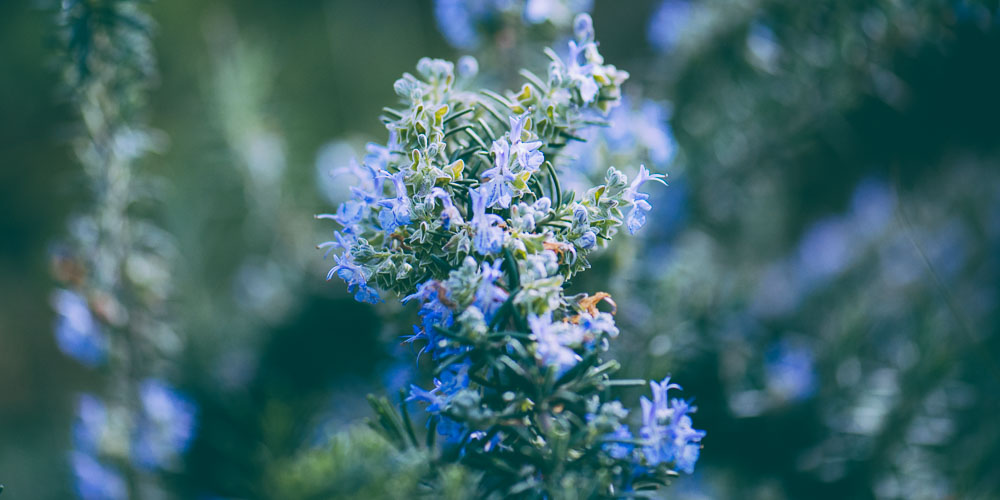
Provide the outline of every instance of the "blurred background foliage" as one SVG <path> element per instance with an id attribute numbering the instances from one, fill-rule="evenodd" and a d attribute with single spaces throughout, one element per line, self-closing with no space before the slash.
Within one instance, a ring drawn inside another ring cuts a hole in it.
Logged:
<path id="1" fill-rule="evenodd" d="M 653 194 L 654 222 L 632 241 L 607 250 L 573 287 L 611 292 L 619 306 L 618 354 L 627 376 L 658 379 L 669 373 L 696 399 L 698 427 L 708 431 L 698 471 L 666 492 L 680 498 L 994 498 L 1000 494 L 1000 319 L 997 304 L 1000 299 L 1000 70 L 1000 24 L 996 2 L 929 0 L 803 2 L 792 0 L 596 1 L 591 8 L 605 59 L 631 72 L 629 103 L 639 111 L 647 100 L 673 103 L 644 116 L 659 134 L 622 154 L 610 131 L 577 149 L 581 164 L 646 163 L 670 174 L 671 187 Z M 179 498 L 407 497 L 427 493 L 425 463 L 417 453 L 401 454 L 356 422 L 369 414 L 364 394 L 392 392 L 421 371 L 397 345 L 416 312 L 393 304 L 359 305 L 339 286 L 322 282 L 327 265 L 312 245 L 328 237 L 310 215 L 329 210 L 344 188 L 327 176 L 371 140 L 383 140 L 380 108 L 395 101 L 391 83 L 423 56 L 453 58 L 475 49 L 485 78 L 512 79 L 518 66 L 539 67 L 538 48 L 565 34 L 555 27 L 505 29 L 510 21 L 491 17 L 471 26 L 476 39 L 462 39 L 439 2 L 217 1 L 149 3 L 159 78 L 149 91 L 145 121 L 167 139 L 160 152 L 142 158 L 141 171 L 164 182 L 156 197 L 155 221 L 172 236 L 171 321 L 187 343 L 176 356 L 173 383 L 197 405 L 196 434 L 181 464 L 164 479 L 164 490 Z M 14 0 L 0 3 L 0 338 L 0 481 L 11 498 L 67 498 L 75 492 L 68 458 L 78 393 L 107 391 L 103 375 L 61 354 L 55 340 L 49 246 L 64 236 L 70 216 L 92 201 L 70 147 L 79 121 L 61 85 L 52 4 Z M 438 493 L 462 499 L 469 472 L 456 468 L 435 472 Z"/>

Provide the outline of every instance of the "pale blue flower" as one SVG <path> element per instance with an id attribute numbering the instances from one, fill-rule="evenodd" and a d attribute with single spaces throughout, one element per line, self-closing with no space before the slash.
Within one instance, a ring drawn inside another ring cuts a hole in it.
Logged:
<path id="1" fill-rule="evenodd" d="M 649 194 L 640 192 L 639 190 L 645 182 L 652 180 L 667 185 L 664 179 L 666 175 L 660 174 L 652 174 L 646 169 L 644 165 L 640 165 L 640 169 L 638 174 L 629 187 L 625 191 L 623 199 L 631 203 L 631 209 L 626 217 L 625 224 L 630 234 L 635 234 L 645 223 L 646 219 L 646 215 L 652 208 L 648 201 Z"/>
<path id="2" fill-rule="evenodd" d="M 544 155 L 538 150 L 542 145 L 542 141 L 532 141 L 524 142 L 523 137 L 526 131 L 525 128 L 527 121 L 530 117 L 530 113 L 525 113 L 519 116 L 512 116 L 508 117 L 510 125 L 509 138 L 510 136 L 510 154 L 516 157 L 518 163 L 523 170 L 535 173 L 544 161 Z"/>
<path id="3" fill-rule="evenodd" d="M 411 202 L 406 190 L 406 186 L 404 182 L 404 172 L 401 171 L 393 174 L 389 177 L 394 185 L 396 196 L 393 198 L 380 200 L 379 203 L 383 208 L 378 215 L 378 219 L 381 227 L 387 234 L 392 232 L 398 227 L 411 224 Z"/>
<path id="4" fill-rule="evenodd" d="M 553 325 L 550 312 L 540 316 L 532 314 L 528 315 L 528 322 L 536 344 L 536 351 L 545 365 L 556 367 L 558 374 L 562 374 L 582 359 L 573 349 L 569 348 L 567 344 L 579 341 L 578 336 L 568 332 L 560 331 L 564 328 L 572 329 L 576 326 L 564 322 L 560 325 Z"/>
<path id="5" fill-rule="evenodd" d="M 584 104 L 589 104 L 595 101 L 599 92 L 599 87 L 593 76 L 594 68 L 592 64 L 586 61 L 586 52 L 589 50 L 596 50 L 596 45 L 592 42 L 585 42 L 578 44 L 572 40 L 569 43 L 569 64 L 567 68 L 568 75 L 579 91 Z M 581 64 L 582 60 L 586 64 Z"/>
<path id="6" fill-rule="evenodd" d="M 452 201 L 451 196 L 443 189 L 439 187 L 433 187 L 427 199 L 432 200 L 440 199 L 443 207 L 441 215 L 444 229 L 449 230 L 452 224 L 463 224 L 464 220 Z"/>
<path id="7" fill-rule="evenodd" d="M 858 250 L 854 244 L 856 227 L 851 220 L 838 216 L 830 216 L 822 219 L 809 227 L 799 243 L 795 261 L 796 275 L 807 288 L 819 285 L 847 270 L 858 255 Z"/>
<path id="8" fill-rule="evenodd" d="M 648 464 L 672 463 L 676 468 L 689 474 L 693 472 L 695 463 L 700 455 L 700 442 L 706 432 L 693 429 L 691 419 L 687 414 L 694 410 L 685 401 L 678 399 L 668 399 L 668 391 L 672 389 L 681 390 L 677 384 L 671 384 L 668 377 L 661 382 L 650 382 L 653 398 L 652 402 L 643 396 L 640 400 L 642 409 L 643 423 L 640 433 L 641 438 L 649 443 L 642 448 Z"/>
<path id="9" fill-rule="evenodd" d="M 359 185 L 349 187 L 352 198 L 340 204 L 335 214 L 323 214 L 316 217 L 334 220 L 342 226 L 346 232 L 356 234 L 360 232 L 358 225 L 369 216 L 372 207 L 376 206 L 381 197 L 384 179 L 387 175 L 383 170 L 388 157 L 388 153 L 383 154 L 374 144 L 369 144 L 369 153 L 365 158 L 365 162 L 360 166 L 353 159 L 347 167 L 336 169 L 332 174 L 339 175 L 346 173 L 354 175 L 359 180 Z"/>
<path id="10" fill-rule="evenodd" d="M 666 166 L 675 155 L 676 145 L 669 122 L 671 111 L 669 105 L 648 99 L 643 101 L 635 110 L 628 98 L 623 98 L 621 105 L 612 110 L 609 120 L 610 126 L 601 131 L 609 147 L 613 152 L 624 153 L 634 151 L 637 147 L 645 149 L 653 164 L 660 167 Z"/>
<path id="11" fill-rule="evenodd" d="M 475 232 L 473 242 L 477 252 L 483 255 L 498 253 L 502 249 L 504 238 L 504 231 L 496 225 L 504 221 L 500 216 L 486 213 L 487 203 L 487 195 L 481 191 L 485 186 L 468 191 L 472 199 L 473 211 L 473 217 L 471 223 Z"/>
<path id="12" fill-rule="evenodd" d="M 495 140 L 490 148 L 494 158 L 494 166 L 482 173 L 482 178 L 486 180 L 482 185 L 487 194 L 487 208 L 498 204 L 504 208 L 508 208 L 516 191 L 511 184 L 521 172 L 537 172 L 544 160 L 544 156 L 539 149 L 542 145 L 542 141 L 524 141 L 523 138 L 527 132 L 525 128 L 530 117 L 530 112 L 522 115 L 509 117 L 510 129 L 506 136 Z"/>
<path id="13" fill-rule="evenodd" d="M 604 333 L 613 338 L 619 336 L 619 331 L 611 314 L 606 312 L 599 312 L 595 315 L 592 315 L 587 311 L 580 313 L 578 323 L 582 327 L 586 333 L 593 335 Z"/>
<path id="14" fill-rule="evenodd" d="M 848 215 L 861 236 L 871 238 L 882 233 L 887 225 L 891 222 L 897 202 L 891 186 L 882 179 L 868 178 L 858 184 L 853 193 L 850 203 L 850 211 Z"/>
<path id="15" fill-rule="evenodd" d="M 343 247 L 346 249 L 344 253 L 339 255 L 334 255 L 335 266 L 330 269 L 327 276 L 328 281 L 335 275 L 343 279 L 348 286 L 348 292 L 355 292 L 355 299 L 360 302 L 373 304 L 377 303 L 381 300 L 377 292 L 367 285 L 367 281 L 370 275 L 370 273 L 362 267 L 354 262 L 354 258 L 349 247 Z M 337 245 L 344 245 L 343 240 Z M 335 233 L 340 239 L 341 237 L 339 233 Z"/>
<path id="16" fill-rule="evenodd" d="M 366 146 L 367 153 L 363 160 L 364 165 L 372 169 L 377 172 L 385 171 L 390 157 L 390 148 L 370 141 Z M 390 144 L 395 143 L 395 133 L 390 133 Z"/>
<path id="17" fill-rule="evenodd" d="M 509 207 L 514 193 L 511 184 L 516 178 L 509 166 L 511 152 L 510 145 L 506 138 L 501 138 L 493 142 L 491 151 L 494 155 L 494 167 L 482 172 L 482 178 L 487 180 L 480 187 L 486 194 L 486 207 L 492 207 L 498 204 L 505 209 Z"/>

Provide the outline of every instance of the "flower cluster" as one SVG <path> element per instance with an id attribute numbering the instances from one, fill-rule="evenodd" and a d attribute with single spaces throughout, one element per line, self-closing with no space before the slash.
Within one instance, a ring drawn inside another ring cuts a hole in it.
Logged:
<path id="1" fill-rule="evenodd" d="M 686 402 L 665 402 L 668 385 L 654 386 L 654 410 L 644 421 L 641 440 L 633 439 L 623 421 L 628 412 L 608 410 L 620 402 L 602 402 L 609 388 L 645 382 L 613 380 L 618 363 L 600 359 L 619 332 L 612 317 L 617 307 L 606 292 L 566 296 L 565 283 L 588 265 L 587 256 L 610 240 L 623 225 L 632 233 L 641 228 L 651 207 L 643 187 L 650 181 L 663 183 L 663 174 L 652 174 L 642 165 L 633 181 L 613 166 L 607 169 L 602 183 L 580 193 L 562 190 L 553 160 L 585 127 L 606 123 L 608 113 L 618 103 L 627 73 L 605 64 L 597 49 L 591 18 L 584 14 L 576 18 L 568 60 L 548 50 L 551 61 L 546 80 L 522 70 L 527 82 L 519 90 L 502 93 L 469 90 L 472 75 L 444 60 L 421 59 L 415 75 L 405 74 L 394 86 L 405 108 L 385 108 L 384 120 L 390 136 L 387 145 L 369 145 L 364 162 L 347 167 L 359 180 L 350 197 L 332 214 L 319 215 L 341 225 L 334 239 L 319 246 L 336 254 L 328 278 L 341 277 L 360 302 L 380 302 L 380 289 L 405 296 L 403 302 L 419 302 L 421 321 L 406 341 L 420 345 L 436 367 L 433 389 L 412 386 L 408 400 L 425 403 L 431 441 L 439 433 L 461 461 L 496 472 L 480 486 L 489 492 L 549 491 L 571 471 L 598 482 L 592 485 L 605 494 L 663 482 L 678 469 L 691 472 L 703 432 L 691 430 Z M 409 445 L 417 445 L 412 429 L 387 426 L 389 436 L 410 437 Z M 627 449 L 605 445 L 621 441 L 643 445 Z M 469 60 L 458 63 L 460 68 L 476 68 Z M 383 422 L 399 422 L 397 417 L 384 416 Z"/>

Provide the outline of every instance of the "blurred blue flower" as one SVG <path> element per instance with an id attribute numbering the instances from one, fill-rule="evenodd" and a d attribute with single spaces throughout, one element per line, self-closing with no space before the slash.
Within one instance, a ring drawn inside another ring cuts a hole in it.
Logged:
<path id="1" fill-rule="evenodd" d="M 448 43 L 457 48 L 467 50 L 472 49 L 479 45 L 480 38 L 476 28 L 490 17 L 496 15 L 496 5 L 511 1 L 497 0 L 435 0 L 434 7 L 434 12 L 438 27 Z"/>
<path id="2" fill-rule="evenodd" d="M 107 410 L 104 402 L 92 394 L 82 394 L 78 400 L 75 420 L 73 424 L 73 444 L 75 450 L 94 455 L 98 454 L 101 440 L 107 425 Z"/>
<path id="3" fill-rule="evenodd" d="M 94 318 L 86 300 L 76 292 L 64 289 L 55 292 L 52 301 L 53 308 L 57 314 L 55 329 L 55 334 L 58 347 L 63 352 L 87 366 L 92 367 L 102 364 L 106 359 L 108 347 L 108 338 L 101 330 L 98 323 Z"/>
<path id="4" fill-rule="evenodd" d="M 693 9 L 692 3 L 687 0 L 664 0 L 651 17 L 647 33 L 648 38 L 653 47 L 662 52 L 667 53 L 672 51 L 680 40 L 685 28 L 690 21 Z"/>
<path id="5" fill-rule="evenodd" d="M 435 387 L 429 391 L 423 389 L 415 385 L 411 385 L 410 395 L 406 401 L 419 401 L 427 404 L 426 410 L 430 413 L 439 413 L 445 409 L 453 396 L 459 391 L 468 387 L 469 383 L 468 369 L 470 365 L 467 361 L 451 366 L 441 374 L 440 378 L 435 378 L 433 382 Z"/>
<path id="6" fill-rule="evenodd" d="M 827 217 L 813 224 L 806 232 L 798 246 L 796 265 L 797 269 L 797 276 L 809 287 L 820 284 L 846 270 L 856 256 L 856 248 L 852 238 L 852 227 L 841 217 Z"/>
<path id="7" fill-rule="evenodd" d="M 630 455 L 635 447 L 631 443 L 614 442 L 607 442 L 602 447 L 612 458 L 619 459 L 624 459 Z M 623 441 L 633 440 L 633 435 L 627 426 L 622 425 L 617 428 L 615 432 L 604 437 L 607 439 L 611 439 Z"/>
<path id="8" fill-rule="evenodd" d="M 128 496 L 125 480 L 118 471 L 100 462 L 93 456 L 84 452 L 74 451 L 70 456 L 72 469 L 74 477 L 74 484 L 77 496 L 83 500 L 125 500 Z"/>
<path id="9" fill-rule="evenodd" d="M 139 465 L 150 469 L 157 468 L 171 468 L 182 453 L 186 451 L 194 435 L 196 414 L 196 407 L 193 402 L 159 379 L 146 379 L 140 385 L 140 397 L 142 412 L 133 444 L 135 459 Z"/>
<path id="10" fill-rule="evenodd" d="M 358 234 L 357 225 L 368 216 L 372 208 L 377 206 L 382 197 L 384 180 L 388 175 L 384 169 L 388 156 L 388 150 L 381 146 L 370 143 L 367 147 L 368 153 L 365 157 L 364 163 L 360 165 L 353 159 L 348 162 L 348 166 L 334 169 L 330 171 L 331 183 L 335 177 L 345 174 L 350 174 L 357 178 L 358 184 L 349 186 L 350 198 L 339 205 L 335 214 L 324 214 L 316 217 L 334 220 L 343 226 L 345 232 L 349 234 Z M 318 162 L 327 163 L 333 161 L 325 157 L 336 154 L 333 150 L 322 154 Z"/>
<path id="11" fill-rule="evenodd" d="M 676 144 L 669 121 L 671 112 L 669 105 L 648 99 L 642 101 L 638 109 L 633 109 L 630 100 L 624 96 L 621 106 L 615 107 L 609 118 L 610 126 L 601 130 L 610 150 L 615 153 L 627 153 L 638 147 L 645 149 L 651 162 L 658 167 L 663 167 L 670 163 L 676 153 Z"/>
<path id="12" fill-rule="evenodd" d="M 807 346 L 784 339 L 769 348 L 765 355 L 765 373 L 768 390 L 782 399 L 792 401 L 801 400 L 809 397 L 815 392 L 816 378 L 813 352 Z"/>
<path id="13" fill-rule="evenodd" d="M 853 227 L 866 236 L 873 236 L 881 233 L 892 219 L 896 204 L 896 197 L 890 185 L 881 179 L 869 178 L 860 182 L 854 191 L 850 203 L 850 215 Z"/>

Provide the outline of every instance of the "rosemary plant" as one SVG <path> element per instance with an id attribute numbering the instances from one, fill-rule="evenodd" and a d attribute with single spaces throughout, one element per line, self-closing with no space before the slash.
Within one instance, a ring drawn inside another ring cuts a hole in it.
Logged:
<path id="1" fill-rule="evenodd" d="M 152 22 L 135 0 L 67 0 L 61 4 L 57 22 L 64 52 L 64 81 L 83 125 L 74 145 L 91 197 L 88 208 L 71 220 L 69 240 L 54 252 L 55 275 L 62 285 L 52 300 L 57 313 L 56 336 L 62 351 L 91 367 L 101 367 L 109 380 L 107 400 L 92 394 L 80 395 L 70 457 L 77 495 L 86 499 L 112 499 L 155 496 L 163 489 L 157 473 L 178 467 L 180 455 L 192 438 L 195 406 L 161 378 L 168 366 L 165 360 L 180 349 L 181 339 L 168 320 L 166 302 L 170 293 L 169 274 L 171 240 L 142 210 L 155 199 L 156 184 L 137 167 L 141 158 L 156 147 L 155 134 L 143 124 L 142 114 L 146 91 L 156 74 L 151 41 Z"/>
<path id="2" fill-rule="evenodd" d="M 349 167 L 358 179 L 350 198 L 333 213 L 317 216 L 340 224 L 334 240 L 321 244 L 336 261 L 327 278 L 341 277 L 358 301 L 376 303 L 386 291 L 420 304 L 421 321 L 407 339 L 434 363 L 434 388 L 413 386 L 397 412 L 387 399 L 371 399 L 379 418 L 375 427 L 400 448 L 428 448 L 436 464 L 458 463 L 483 472 L 476 487 L 479 496 L 540 498 L 628 496 L 659 487 L 680 471 L 692 473 L 704 432 L 692 428 L 689 403 L 668 397 L 668 390 L 680 388 L 668 380 L 650 383 L 653 399 L 641 398 L 641 426 L 637 434 L 628 427 L 628 410 L 614 398 L 615 388 L 645 385 L 647 381 L 614 379 L 620 363 L 604 359 L 610 341 L 620 335 L 614 320 L 616 305 L 607 293 L 567 295 L 564 288 L 575 275 L 589 267 L 588 255 L 609 243 L 623 225 L 631 234 L 642 228 L 651 205 L 641 188 L 649 181 L 664 183 L 663 177 L 640 166 L 632 181 L 619 169 L 608 167 L 601 184 L 580 192 L 562 189 L 555 161 L 562 150 L 588 127 L 607 125 L 607 115 L 619 102 L 627 73 L 605 62 L 599 53 L 590 16 L 582 13 L 575 20 L 567 58 L 547 48 L 550 64 L 545 78 L 523 69 L 524 85 L 502 93 L 471 88 L 478 64 L 467 56 L 457 63 L 425 58 L 418 62 L 417 75 L 405 74 L 393 86 L 403 106 L 383 109 L 390 140 L 384 145 L 370 144 L 363 162 Z M 406 402 L 421 402 L 428 413 L 426 439 L 418 439 Z"/>

